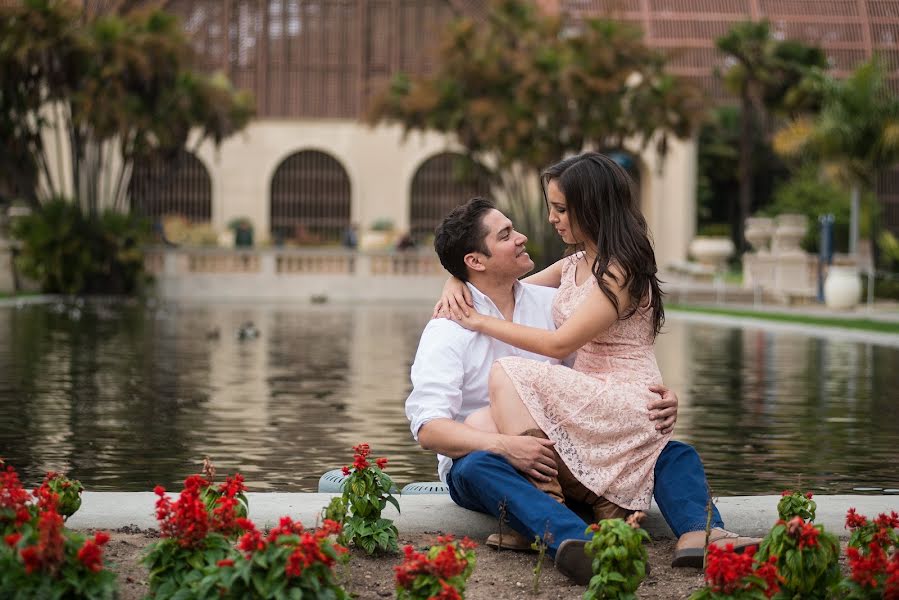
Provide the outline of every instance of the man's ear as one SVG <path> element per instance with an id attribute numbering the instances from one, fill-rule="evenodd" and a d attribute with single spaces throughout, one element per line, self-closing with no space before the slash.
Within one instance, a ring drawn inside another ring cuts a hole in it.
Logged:
<path id="1" fill-rule="evenodd" d="M 466 267 L 472 271 L 484 271 L 486 268 L 483 263 L 484 255 L 478 252 L 472 252 L 465 255 L 463 260 Z"/>

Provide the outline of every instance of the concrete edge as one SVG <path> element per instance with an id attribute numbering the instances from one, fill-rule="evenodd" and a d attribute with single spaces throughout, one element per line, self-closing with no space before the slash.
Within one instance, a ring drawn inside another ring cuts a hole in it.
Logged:
<path id="1" fill-rule="evenodd" d="M 825 326 L 770 320 L 763 317 L 741 317 L 708 313 L 687 311 L 680 311 L 676 309 L 666 309 L 666 318 L 673 320 L 724 327 L 738 327 L 750 329 L 758 329 L 778 333 L 786 333 L 851 342 L 866 343 L 890 347 L 899 347 L 899 334 L 884 333 L 866 330 L 847 328 L 836 326 Z"/>
<path id="2" fill-rule="evenodd" d="M 384 516 L 393 520 L 401 533 L 451 533 L 460 537 L 466 535 L 478 541 L 496 531 L 496 518 L 459 507 L 445 494 L 424 495 L 397 496 L 401 510 L 400 514 L 388 503 Z M 66 524 L 73 529 L 115 529 L 129 527 L 156 529 L 155 508 L 156 495 L 151 492 L 83 492 L 81 509 Z M 250 518 L 260 527 L 268 528 L 276 525 L 281 516 L 288 515 L 311 527 L 319 522 L 322 509 L 337 494 L 317 493 L 271 493 L 247 493 L 250 509 Z M 719 498 L 716 504 L 728 529 L 747 535 L 762 537 L 777 520 L 776 507 L 780 496 L 738 496 Z M 824 525 L 826 530 L 843 538 L 849 537 L 844 525 L 847 508 L 854 507 L 861 514 L 873 517 L 881 513 L 899 509 L 899 496 L 883 495 L 833 495 L 814 497 L 817 504 L 816 523 Z M 657 507 L 653 504 L 644 527 L 655 538 L 672 538 L 673 534 L 664 521 Z"/>

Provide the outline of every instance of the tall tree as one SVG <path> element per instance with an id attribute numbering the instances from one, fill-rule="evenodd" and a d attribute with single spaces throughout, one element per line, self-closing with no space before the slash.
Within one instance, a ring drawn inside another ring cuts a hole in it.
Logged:
<path id="1" fill-rule="evenodd" d="M 812 68 L 827 68 L 826 56 L 820 48 L 805 45 L 794 40 L 780 40 L 773 38 L 768 21 L 753 22 L 749 21 L 737 24 L 716 42 L 717 47 L 731 60 L 731 65 L 723 74 L 725 86 L 739 97 L 741 106 L 738 168 L 739 188 L 737 219 L 734 235 L 737 247 L 741 253 L 747 248 L 743 232 L 746 218 L 750 215 L 753 201 L 753 155 L 756 151 L 755 142 L 757 130 L 768 130 L 770 114 L 793 114 L 815 109 L 820 100 L 814 93 L 814 88 L 804 83 Z"/>
<path id="2" fill-rule="evenodd" d="M 435 130 L 453 136 L 476 162 L 487 167 L 509 202 L 507 208 L 520 227 L 531 233 L 531 240 L 546 246 L 553 238 L 537 196 L 539 171 L 569 154 L 591 147 L 602 150 L 621 150 L 627 142 L 635 141 L 641 149 L 654 142 L 663 154 L 670 135 L 689 137 L 702 109 L 699 92 L 665 71 L 666 57 L 644 45 L 640 31 L 624 24 L 599 18 L 571 24 L 560 17 L 540 15 L 531 3 L 518 0 L 499 0 L 482 23 L 464 17 L 449 24 L 433 75 L 414 79 L 402 73 L 395 76 L 388 91 L 375 101 L 369 116 L 372 122 L 400 122 L 407 131 Z"/>
<path id="3" fill-rule="evenodd" d="M 775 149 L 785 156 L 806 161 L 819 161 L 824 167 L 825 173 L 849 186 L 851 194 L 850 233 L 850 254 L 857 254 L 861 191 L 865 188 L 873 192 L 880 173 L 899 163 L 899 98 L 887 86 L 884 68 L 876 58 L 861 65 L 846 80 L 839 80 L 821 73 L 816 76 L 824 96 L 822 107 L 818 116 L 798 116 L 775 135 Z M 872 240 L 877 240 L 877 212 L 872 206 L 870 235 Z M 872 244 L 872 251 L 877 252 L 876 244 Z"/>
<path id="4" fill-rule="evenodd" d="M 60 195 L 66 189 L 74 190 L 75 197 L 94 215 L 101 204 L 122 208 L 134 160 L 152 153 L 175 154 L 193 134 L 198 144 L 210 138 L 216 144 L 245 125 L 252 114 L 252 99 L 245 93 L 235 91 L 223 75 L 202 75 L 194 69 L 191 48 L 175 16 L 156 10 L 102 16 L 84 21 L 82 13 L 67 0 L 25 0 L 17 5 L 0 7 L 0 129 L 10 143 L 0 156 L 0 166 L 21 164 L 28 167 L 8 185 L 15 188 L 37 208 L 44 199 Z M 68 150 L 71 169 L 65 169 L 62 151 Z M 0 171 L 0 179 L 17 172 L 6 168 Z M 38 175 L 48 185 L 45 191 L 37 186 Z M 54 156 L 49 156 L 49 147 L 55 148 Z M 46 145 L 48 134 L 54 143 Z"/>

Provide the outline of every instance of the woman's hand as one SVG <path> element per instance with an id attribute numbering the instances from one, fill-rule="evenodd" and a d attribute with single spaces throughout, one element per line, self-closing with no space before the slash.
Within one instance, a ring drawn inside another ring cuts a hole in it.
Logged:
<path id="1" fill-rule="evenodd" d="M 451 310 L 449 318 L 469 330 L 479 332 L 485 321 L 490 318 L 489 316 L 480 314 L 477 310 L 469 310 L 467 314 L 463 313 L 457 313 Z"/>
<path id="2" fill-rule="evenodd" d="M 440 299 L 435 306 L 432 318 L 451 318 L 454 316 L 469 316 L 469 307 L 474 307 L 473 303 L 471 293 L 466 284 L 452 275 L 446 282 Z"/>

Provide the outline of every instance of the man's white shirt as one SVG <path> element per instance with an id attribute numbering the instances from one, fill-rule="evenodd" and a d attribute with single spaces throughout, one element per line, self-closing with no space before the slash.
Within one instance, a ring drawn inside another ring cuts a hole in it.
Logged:
<path id="1" fill-rule="evenodd" d="M 517 356 L 556 363 L 560 361 L 522 350 L 480 333 L 470 331 L 448 319 L 432 319 L 424 329 L 411 371 L 412 391 L 406 401 L 405 410 L 410 423 L 413 436 L 417 441 L 420 428 L 433 419 L 446 418 L 461 422 L 471 413 L 489 405 L 488 390 L 489 374 L 494 360 L 509 356 Z M 544 329 L 555 329 L 551 312 L 552 299 L 557 289 L 517 282 L 514 286 L 515 305 L 512 322 Z M 492 300 L 468 283 L 476 310 L 480 313 L 504 318 Z M 453 460 L 438 453 L 438 476 L 445 482 Z"/>

